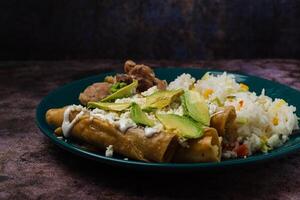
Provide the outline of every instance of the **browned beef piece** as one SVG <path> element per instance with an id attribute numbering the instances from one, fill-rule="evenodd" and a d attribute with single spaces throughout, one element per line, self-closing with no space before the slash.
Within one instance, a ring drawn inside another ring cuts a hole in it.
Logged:
<path id="1" fill-rule="evenodd" d="M 132 67 L 133 69 L 135 65 L 136 67 L 136 63 L 135 62 L 131 60 L 127 60 L 124 65 L 124 70 L 127 75 L 132 69 Z"/>
<path id="2" fill-rule="evenodd" d="M 157 78 L 155 78 L 154 82 L 156 86 L 157 84 L 157 88 L 161 90 L 165 90 L 167 86 L 167 84 L 166 80 L 161 80 Z"/>
<path id="3" fill-rule="evenodd" d="M 142 65 L 137 64 L 130 60 L 129 60 L 125 62 L 124 69 L 125 73 L 133 79 L 135 79 L 139 81 L 137 90 L 138 92 L 142 92 L 155 85 L 160 89 L 165 89 L 167 84 L 166 81 L 161 80 L 155 77 L 155 74 L 151 68 L 145 65 L 141 64 Z"/>
<path id="4" fill-rule="evenodd" d="M 153 86 L 153 82 L 151 80 L 142 78 L 143 77 L 135 77 L 134 79 L 138 80 L 138 83 L 137 92 L 141 92 L 145 91 L 151 87 Z"/>
<path id="5" fill-rule="evenodd" d="M 115 78 L 116 78 L 116 82 L 123 82 L 127 84 L 129 84 L 133 82 L 133 78 L 130 76 L 126 74 L 117 74 Z"/>
<path id="6" fill-rule="evenodd" d="M 98 101 L 104 98 L 109 95 L 110 91 L 111 84 L 106 82 L 103 82 L 99 83 L 95 83 L 89 86 L 81 93 L 80 94 L 79 99 L 82 104 L 85 105 L 89 102 L 92 101 Z"/>

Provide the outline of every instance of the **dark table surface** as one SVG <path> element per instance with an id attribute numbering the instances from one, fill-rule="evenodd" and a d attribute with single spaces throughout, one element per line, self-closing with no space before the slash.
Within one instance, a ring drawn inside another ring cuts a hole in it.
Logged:
<path id="1" fill-rule="evenodd" d="M 117 70 L 122 71 L 122 61 L 96 60 L 93 61 L 5 62 L 0 63 L 0 171 L 0 199 L 150 199 L 244 199 L 300 199 L 300 152 L 283 158 L 258 165 L 229 169 L 188 173 L 180 173 L 142 172 L 112 167 L 78 157 L 60 149 L 43 136 L 35 124 L 35 107 L 48 92 L 68 82 L 106 71 Z M 187 67 L 192 66 L 202 68 L 221 69 L 231 71 L 239 71 L 284 83 L 300 90 L 300 60 L 284 60 L 274 59 L 272 60 L 246 60 L 177 62 L 173 61 L 141 61 L 154 67 L 159 66 L 174 66 Z"/>

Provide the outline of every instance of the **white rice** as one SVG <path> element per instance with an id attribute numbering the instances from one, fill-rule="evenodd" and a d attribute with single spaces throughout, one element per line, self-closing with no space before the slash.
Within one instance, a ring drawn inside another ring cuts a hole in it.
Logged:
<path id="1" fill-rule="evenodd" d="M 263 145 L 267 144 L 270 149 L 278 147 L 282 145 L 287 141 L 290 134 L 292 134 L 293 130 L 298 129 L 298 120 L 296 114 L 296 108 L 290 105 L 281 99 L 277 99 L 273 100 L 265 94 L 264 88 L 259 96 L 253 92 L 249 92 L 247 86 L 242 87 L 242 85 L 236 82 L 234 75 L 228 74 L 225 72 L 220 75 L 216 75 L 207 74 L 195 83 L 195 79 L 189 74 L 183 74 L 177 77 L 174 81 L 169 84 L 168 89 L 188 89 L 193 88 L 204 96 L 209 106 L 210 115 L 213 115 L 219 106 L 219 103 L 224 104 L 226 106 L 234 106 L 237 114 L 237 118 L 238 134 L 240 141 L 247 145 L 251 155 L 253 153 L 257 151 L 262 151 Z M 225 152 L 224 157 L 235 157 L 231 152 Z M 170 109 L 167 113 L 176 113 L 175 110 Z M 216 99 L 220 102 L 216 104 Z"/>
<path id="2" fill-rule="evenodd" d="M 280 99 L 275 99 L 274 101 L 269 97 L 265 96 L 263 92 L 259 97 L 255 93 L 245 92 L 239 92 L 241 93 L 232 94 L 236 97 L 234 99 L 226 100 L 224 105 L 231 105 L 235 107 L 237 115 L 238 128 L 238 134 L 244 138 L 246 143 L 248 143 L 250 147 L 249 149 L 254 152 L 259 149 L 260 143 L 255 135 L 261 138 L 267 138 L 267 143 L 270 148 L 275 148 L 280 146 L 286 141 L 293 130 L 298 129 L 298 122 L 296 114 L 295 115 L 296 108 L 287 104 L 284 100 Z M 243 106 L 241 108 L 241 101 L 243 102 Z"/>
<path id="3" fill-rule="evenodd" d="M 174 81 L 170 82 L 167 88 L 169 90 L 183 89 L 186 90 L 190 89 L 191 87 L 195 82 L 195 78 L 194 78 L 189 74 L 184 73 L 182 74 L 175 79 Z"/>
<path id="4" fill-rule="evenodd" d="M 207 74 L 201 79 L 197 81 L 195 85 L 194 85 L 196 90 L 198 91 L 203 95 L 207 90 L 211 90 L 212 94 L 208 96 L 209 101 L 211 101 L 217 98 L 223 103 L 225 101 L 226 97 L 233 93 L 237 92 L 241 89 L 239 84 L 235 81 L 234 75 L 228 75 L 225 71 L 223 74 L 215 76 L 208 74 Z"/>
<path id="5" fill-rule="evenodd" d="M 158 91 L 158 90 L 157 86 L 154 86 L 145 91 L 140 94 L 144 96 L 149 96 Z"/>
<path id="6" fill-rule="evenodd" d="M 275 134 L 281 134 L 286 135 L 288 136 L 294 129 L 298 129 L 298 122 L 296 114 L 293 113 L 296 112 L 296 108 L 293 106 L 289 106 L 284 100 L 280 99 L 275 99 L 270 106 L 268 110 L 269 118 L 270 120 L 274 120 L 274 118 L 278 118 L 278 125 L 274 125 L 272 122 L 272 132 Z"/>
<path id="7" fill-rule="evenodd" d="M 270 126 L 270 122 L 268 117 L 268 113 L 256 102 L 257 97 L 255 93 L 245 92 L 238 92 L 240 93 L 231 94 L 231 96 L 235 96 L 235 98 L 226 99 L 224 105 L 226 106 L 230 106 L 228 105 L 234 106 L 237 114 L 238 134 L 243 137 L 249 137 L 253 134 L 256 134 L 258 136 L 263 136 L 266 132 Z"/>

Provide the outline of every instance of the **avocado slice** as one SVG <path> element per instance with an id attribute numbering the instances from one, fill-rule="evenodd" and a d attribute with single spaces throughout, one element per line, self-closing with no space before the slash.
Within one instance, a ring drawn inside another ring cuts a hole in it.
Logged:
<path id="1" fill-rule="evenodd" d="M 147 97 L 146 98 L 146 102 L 144 106 L 143 105 L 143 109 L 147 110 L 156 109 L 160 109 L 165 107 L 172 103 L 173 100 L 183 94 L 183 90 L 181 89 L 177 89 L 179 90 L 164 90 L 158 91 L 151 95 Z"/>
<path id="2" fill-rule="evenodd" d="M 185 99 L 183 94 L 180 98 L 182 107 L 183 107 L 183 111 L 184 115 L 189 116 L 187 106 L 186 108 L 186 104 Z"/>
<path id="3" fill-rule="evenodd" d="M 133 121 L 137 124 L 145 125 L 150 127 L 154 126 L 154 121 L 148 118 L 148 117 L 142 110 L 138 104 L 134 103 L 131 104 L 131 109 L 130 116 Z"/>
<path id="4" fill-rule="evenodd" d="M 210 122 L 209 108 L 203 97 L 196 91 L 190 90 L 188 90 L 184 92 L 184 107 L 186 108 L 188 115 L 196 121 L 201 123 L 206 126 L 209 126 Z"/>
<path id="5" fill-rule="evenodd" d="M 108 96 L 101 100 L 101 102 L 111 101 L 116 99 L 121 98 L 127 97 L 133 94 L 135 91 L 138 85 L 138 81 L 136 80 L 132 80 L 134 81 L 130 84 L 120 89 Z"/>
<path id="6" fill-rule="evenodd" d="M 90 108 L 99 108 L 104 110 L 113 111 L 122 111 L 130 107 L 131 103 L 117 103 L 101 102 L 88 102 L 87 107 Z"/>
<path id="7" fill-rule="evenodd" d="M 165 126 L 166 129 L 174 131 L 177 134 L 181 137 L 188 138 L 198 138 L 202 136 L 203 134 L 203 126 L 191 119 L 185 116 L 181 116 L 174 114 L 156 114 L 156 116 L 161 123 Z"/>

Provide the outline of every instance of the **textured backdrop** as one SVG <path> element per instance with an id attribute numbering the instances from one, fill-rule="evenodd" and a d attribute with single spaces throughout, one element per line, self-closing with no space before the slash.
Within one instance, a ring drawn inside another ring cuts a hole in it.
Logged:
<path id="1" fill-rule="evenodd" d="M 0 59 L 55 59 L 78 58 L 105 58 L 122 59 L 126 58 L 149 59 L 209 59 L 232 58 L 272 58 L 276 57 L 287 58 L 300 58 L 300 0 L 262 0 L 258 1 L 248 0 L 144 0 L 45 0 L 9 0 L 0 2 Z"/>
<path id="2" fill-rule="evenodd" d="M 56 146 L 40 132 L 35 124 L 35 113 L 37 104 L 52 90 L 66 83 L 111 70 L 118 70 L 122 68 L 123 62 L 115 60 L 110 61 L 96 60 L 88 61 L 14 62 L 0 62 L 0 97 L 0 200 L 26 200 L 30 199 L 39 200 L 163 200 L 187 200 L 191 199 L 200 200 L 300 200 L 300 152 L 282 158 L 258 165 L 247 166 L 230 169 L 217 169 L 210 171 L 186 174 L 130 171 L 123 168 L 116 168 L 84 159 L 66 152 Z M 138 61 L 153 67 L 160 66 L 172 66 L 205 68 L 232 71 L 237 71 L 265 78 L 289 85 L 300 90 L 300 60 L 275 60 L 251 60 L 201 61 L 186 62 L 178 61 Z"/>

